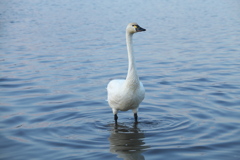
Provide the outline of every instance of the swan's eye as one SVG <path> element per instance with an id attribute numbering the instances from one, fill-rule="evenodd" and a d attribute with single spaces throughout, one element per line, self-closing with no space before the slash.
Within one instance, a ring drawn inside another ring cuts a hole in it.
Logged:
<path id="1" fill-rule="evenodd" d="M 131 25 L 135 28 L 138 28 L 137 25 Z"/>

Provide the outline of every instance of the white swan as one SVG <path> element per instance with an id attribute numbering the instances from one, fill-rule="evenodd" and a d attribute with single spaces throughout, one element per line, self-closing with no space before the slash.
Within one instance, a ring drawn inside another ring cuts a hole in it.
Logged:
<path id="1" fill-rule="evenodd" d="M 113 111 L 115 123 L 117 124 L 117 120 L 118 118 L 117 114 L 119 110 L 122 111 L 132 110 L 134 114 L 135 121 L 136 123 L 138 122 L 138 118 L 137 114 L 139 105 L 142 101 L 144 98 L 145 94 L 145 90 L 143 85 L 139 80 L 135 64 L 135 61 L 133 53 L 132 42 L 132 38 L 133 34 L 137 32 L 146 31 L 146 30 L 142 28 L 136 23 L 131 23 L 127 25 L 126 32 L 126 38 L 128 54 L 128 60 L 129 62 L 128 67 L 128 71 L 126 79 L 119 79 L 113 80 L 109 82 L 107 87 L 108 97 L 108 102 Z"/>

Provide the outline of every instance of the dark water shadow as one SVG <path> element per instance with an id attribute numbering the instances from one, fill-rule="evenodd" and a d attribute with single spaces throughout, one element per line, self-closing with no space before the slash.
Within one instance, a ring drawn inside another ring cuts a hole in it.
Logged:
<path id="1" fill-rule="evenodd" d="M 125 160 L 133 160 L 131 159 L 138 160 L 143 160 L 145 159 L 142 153 L 151 147 L 145 144 L 147 143 L 144 142 L 145 136 L 143 132 L 138 128 L 137 124 L 128 125 L 126 124 L 117 124 L 119 125 L 112 124 L 111 127 L 111 133 L 109 138 L 108 139 L 110 143 L 110 152 L 117 155 L 118 158 L 121 158 Z"/>

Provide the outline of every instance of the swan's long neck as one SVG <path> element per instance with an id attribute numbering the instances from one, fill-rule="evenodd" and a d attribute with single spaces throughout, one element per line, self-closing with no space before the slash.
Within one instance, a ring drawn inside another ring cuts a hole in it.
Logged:
<path id="1" fill-rule="evenodd" d="M 128 58 L 129 63 L 128 66 L 128 72 L 126 80 L 126 85 L 134 87 L 137 87 L 139 84 L 139 79 L 136 68 L 135 64 L 135 60 L 133 52 L 132 39 L 133 34 L 126 32 L 126 40 L 127 44 Z"/>

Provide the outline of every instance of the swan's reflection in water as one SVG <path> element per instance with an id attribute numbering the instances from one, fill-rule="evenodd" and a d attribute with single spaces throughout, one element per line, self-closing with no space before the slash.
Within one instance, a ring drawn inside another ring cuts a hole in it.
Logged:
<path id="1" fill-rule="evenodd" d="M 111 130 L 111 134 L 109 138 L 108 137 L 110 144 L 110 151 L 115 154 L 117 154 L 119 158 L 123 158 L 125 160 L 143 160 L 145 159 L 143 155 L 142 154 L 147 148 L 151 148 L 145 144 L 144 140 L 145 136 L 143 132 L 138 128 L 136 124 L 132 125 L 134 126 L 129 126 L 118 124 L 117 126 L 113 125 L 113 129 Z"/>

